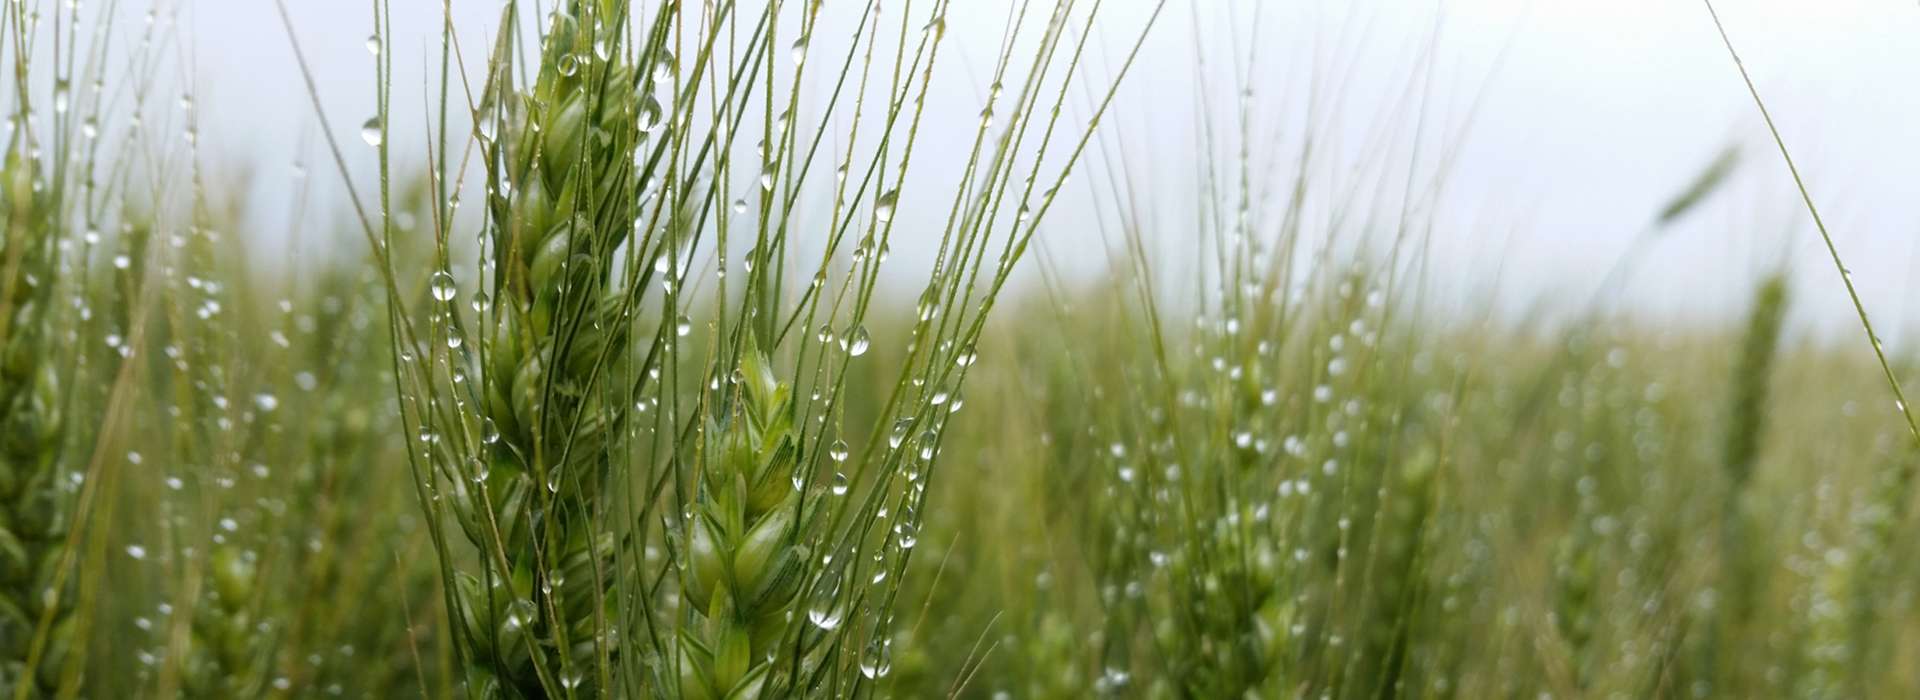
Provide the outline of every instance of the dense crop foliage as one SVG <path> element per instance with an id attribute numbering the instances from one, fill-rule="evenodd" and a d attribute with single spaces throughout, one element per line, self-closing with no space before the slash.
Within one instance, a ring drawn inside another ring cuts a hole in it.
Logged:
<path id="1" fill-rule="evenodd" d="M 1742 317 L 1673 328 L 1607 304 L 1648 243 L 1710 201 L 1741 162 L 1730 149 L 1661 208 L 1588 305 L 1519 319 L 1431 302 L 1428 212 L 1406 204 L 1439 189 L 1445 170 L 1385 167 L 1335 189 L 1314 180 L 1313 132 L 1288 135 L 1254 105 L 1257 71 L 1194 89 L 1241 95 L 1235 115 L 1198 115 L 1188 186 L 1143 188 L 1111 112 L 1131 109 L 1121 88 L 1165 4 L 1117 26 L 1099 0 L 1011 3 L 994 52 L 957 56 L 945 23 L 972 3 L 508 1 L 481 47 L 443 28 L 423 133 L 401 135 L 392 86 L 419 71 L 394 55 L 386 2 L 372 2 L 375 111 L 324 142 L 347 196 L 325 234 L 352 252 L 256 275 L 244 191 L 207 170 L 192 94 L 160 96 L 172 52 L 165 19 L 116 26 L 118 4 L 0 2 L 0 50 L 11 77 L 0 179 L 0 698 L 171 697 L 771 698 L 776 697 L 1912 697 L 1920 672 L 1902 661 L 1920 640 L 1910 502 L 1918 434 L 1899 392 L 1917 365 L 1873 334 L 1865 304 L 1852 300 L 1874 350 L 1797 331 L 1786 274 L 1761 275 Z M 1042 227 L 1092 229 L 1109 264 L 1065 272 Z M 968 129 L 933 128 L 930 95 L 978 88 L 983 105 Z M 1198 60 L 1253 67 L 1256 47 L 1196 42 Z M 914 154 L 932 138 L 964 156 L 945 173 Z M 1078 218 L 1054 207 L 1077 191 L 1095 204 Z"/>

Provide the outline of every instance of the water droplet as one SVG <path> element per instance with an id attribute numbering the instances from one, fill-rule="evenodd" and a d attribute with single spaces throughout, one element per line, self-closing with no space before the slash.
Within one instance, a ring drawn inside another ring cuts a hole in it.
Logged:
<path id="1" fill-rule="evenodd" d="M 431 293 L 436 300 L 443 302 L 450 302 L 456 298 L 457 292 L 455 281 L 451 274 L 443 270 L 431 274 Z"/>
<path id="2" fill-rule="evenodd" d="M 899 418 L 895 423 L 889 436 L 888 440 L 890 448 L 898 448 L 903 444 L 910 429 L 913 423 L 913 418 Z"/>
<path id="3" fill-rule="evenodd" d="M 898 197 L 898 192 L 896 188 L 888 191 L 876 198 L 874 214 L 876 219 L 882 223 L 890 222 L 893 218 Z"/>
<path id="4" fill-rule="evenodd" d="M 806 57 L 808 46 L 808 41 L 807 37 L 803 36 L 792 44 L 790 51 L 792 59 L 796 66 L 803 64 Z"/>
<path id="5" fill-rule="evenodd" d="M 692 329 L 692 324 L 690 320 L 686 315 L 683 314 L 677 317 L 675 331 L 676 335 L 682 337 L 689 335 Z"/>
<path id="6" fill-rule="evenodd" d="M 861 356 L 867 352 L 871 343 L 870 335 L 865 327 L 861 325 L 856 327 L 850 335 L 847 348 L 848 353 L 852 356 Z"/>
<path id="7" fill-rule="evenodd" d="M 381 51 L 381 42 L 378 34 L 373 34 L 368 36 L 365 42 L 365 46 L 367 50 L 371 55 L 378 56 Z"/>
<path id="8" fill-rule="evenodd" d="M 362 124 L 361 135 L 363 139 L 369 145 L 378 148 L 383 142 L 383 122 L 377 114 Z"/>
<path id="9" fill-rule="evenodd" d="M 662 115 L 664 110 L 658 99 L 648 95 L 642 103 L 639 114 L 638 128 L 644 133 L 651 134 L 657 132 L 661 127 L 663 123 Z"/>
<path id="10" fill-rule="evenodd" d="M 670 51 L 664 49 L 660 50 L 661 57 L 653 64 L 652 78 L 657 82 L 666 82 L 674 77 L 677 65 L 676 60 Z"/>
<path id="11" fill-rule="evenodd" d="M 850 454 L 848 445 L 842 440 L 836 439 L 829 448 L 828 454 L 831 459 L 836 462 L 844 462 Z"/>
<path id="12" fill-rule="evenodd" d="M 839 582 L 837 578 L 819 581 L 814 590 L 808 612 L 808 619 L 815 626 L 823 630 L 832 631 L 840 625 L 844 617 L 844 610 L 837 606 Z"/>
<path id="13" fill-rule="evenodd" d="M 859 669 L 861 674 L 868 679 L 872 680 L 886 676 L 891 670 L 891 662 L 890 641 L 877 638 L 869 643 L 859 662 Z"/>
<path id="14" fill-rule="evenodd" d="M 930 460 L 933 458 L 938 441 L 938 434 L 932 430 L 928 430 L 923 432 L 919 439 L 919 455 L 922 460 Z"/>
<path id="15" fill-rule="evenodd" d="M 836 496 L 843 496 L 850 490 L 850 483 L 848 478 L 844 473 L 836 472 L 833 477 L 830 488 L 831 493 Z"/>
<path id="16" fill-rule="evenodd" d="M 126 546 L 125 550 L 128 556 L 136 560 L 144 560 L 148 552 L 143 546 L 136 544 Z"/>
<path id="17" fill-rule="evenodd" d="M 520 598 L 509 604 L 504 624 L 509 629 L 522 629 L 531 624 L 537 615 L 538 610 L 533 602 L 528 599 Z"/>
<path id="18" fill-rule="evenodd" d="M 920 321 L 929 321 L 939 313 L 940 306 L 937 288 L 929 288 L 921 297 L 916 306 L 916 313 Z"/>

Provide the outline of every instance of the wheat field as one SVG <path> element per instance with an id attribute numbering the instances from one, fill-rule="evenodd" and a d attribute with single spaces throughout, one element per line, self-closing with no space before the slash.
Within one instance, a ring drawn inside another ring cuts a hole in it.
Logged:
<path id="1" fill-rule="evenodd" d="M 296 87 L 315 127 L 291 197 L 298 231 L 260 231 L 258 173 L 201 114 L 218 109 L 185 88 L 179 2 L 17 0 L 0 3 L 0 64 L 9 68 L 0 215 L 0 698 L 1640 698 L 1900 698 L 1920 695 L 1919 551 L 1907 537 L 1920 437 L 1904 395 L 1920 364 L 1880 333 L 1901 319 L 1856 289 L 1848 257 L 1889 254 L 1836 234 L 1730 31 L 1713 47 L 1751 115 L 1739 143 L 1685 174 L 1623 255 L 1586 261 L 1602 282 L 1568 297 L 1447 294 L 1441 215 L 1451 149 L 1426 146 L 1423 113 L 1347 114 L 1335 87 L 1265 100 L 1259 2 L 1230 10 L 1191 0 L 829 1 L 504 0 L 483 27 L 457 24 L 451 0 L 424 48 L 396 40 L 391 0 L 340 9 L 365 16 L 368 115 L 330 111 L 308 51 L 317 38 L 277 2 Z M 1781 215 L 1800 246 L 1765 260 L 1728 313 L 1681 319 L 1637 309 L 1626 292 L 1663 236 L 1729 200 L 1729 179 L 1758 170 L 1796 185 Z M 1150 99 L 1125 89 L 1138 71 L 1190 76 L 1190 93 Z M 955 49 L 948 22 L 992 10 L 990 37 Z M 1150 108 L 1185 115 L 1187 145 L 1134 148 L 1166 136 Z M 1221 34 L 1164 37 L 1181 15 Z M 1188 66 L 1142 51 L 1149 41 L 1174 41 Z"/>

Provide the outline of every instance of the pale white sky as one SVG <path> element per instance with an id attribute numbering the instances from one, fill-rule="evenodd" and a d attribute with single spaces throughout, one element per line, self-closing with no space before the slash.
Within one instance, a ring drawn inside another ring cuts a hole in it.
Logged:
<path id="1" fill-rule="evenodd" d="M 1652 313 L 1698 318 L 1743 307 L 1754 273 L 1785 257 L 1795 267 L 1799 318 L 1844 329 L 1852 317 L 1832 267 L 1701 3 L 1691 0 L 1566 1 L 1536 0 L 1173 0 L 1106 128 L 1170 202 L 1192 195 L 1195 37 L 1221 62 L 1254 41 L 1261 65 L 1253 96 L 1257 120 L 1281 127 L 1280 153 L 1295 153 L 1310 104 L 1307 87 L 1317 74 L 1324 95 L 1345 94 L 1337 111 L 1322 106 L 1315 122 L 1328 149 L 1315 175 L 1326 184 L 1357 182 L 1360 165 L 1390 152 L 1388 169 L 1405 169 L 1416 123 L 1425 125 L 1422 160 L 1430 166 L 1444 147 L 1460 150 L 1439 202 L 1421 208 L 1436 220 L 1434 257 L 1443 284 L 1457 290 L 1484 287 L 1500 271 L 1502 299 L 1516 309 L 1542 297 L 1580 299 L 1659 207 L 1727 143 L 1741 143 L 1746 158 L 1727 190 L 1657 243 L 1633 284 L 1632 302 Z M 1720 11 L 1765 96 L 1874 312 L 1887 319 L 1920 317 L 1920 304 L 1909 307 L 1920 215 L 1920 6 L 1909 0 L 1724 0 Z M 209 157 L 253 164 L 263 242 L 283 229 L 296 149 L 313 143 L 317 128 L 271 0 L 192 0 L 181 17 L 195 64 L 195 90 Z M 350 0 L 288 0 L 333 125 L 362 169 L 373 160 L 354 134 L 372 110 L 372 61 L 364 45 L 372 25 L 367 3 Z M 957 52 L 927 130 L 972 122 L 1008 0 L 966 0 L 948 23 Z M 421 112 L 423 71 L 436 47 L 439 1 L 395 0 L 396 109 Z M 1151 7 L 1151 0 L 1107 0 L 1109 15 L 1095 28 L 1109 64 Z M 1049 250 L 1062 259 L 1094 239 L 1083 204 L 1050 214 Z M 498 19 L 498 0 L 452 0 L 471 62 Z M 922 171 L 954 169 L 960 139 L 925 139 Z M 340 197 L 330 169 L 315 168 L 316 194 Z M 1160 225 L 1177 230 L 1179 204 L 1168 204 Z M 1425 105 L 1396 100 L 1424 83 Z M 1429 60 L 1417 53 L 1436 30 L 1440 42 Z M 842 50 L 817 35 L 816 55 Z M 1248 36 L 1256 3 L 1262 3 L 1257 37 Z M 1170 251 L 1186 244 L 1165 233 Z M 854 3 L 828 0 L 830 10 Z"/>

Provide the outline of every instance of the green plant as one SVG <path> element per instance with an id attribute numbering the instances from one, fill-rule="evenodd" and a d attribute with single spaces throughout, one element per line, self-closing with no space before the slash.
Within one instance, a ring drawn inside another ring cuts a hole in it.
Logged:
<path id="1" fill-rule="evenodd" d="M 401 416 L 418 443 L 408 453 L 455 622 L 460 681 L 481 696 L 651 695 L 673 697 L 860 693 L 889 674 L 894 597 L 912 548 L 939 441 L 987 314 L 1059 187 L 1042 189 L 1042 154 L 1069 147 L 1059 179 L 1073 166 L 1114 89 L 1068 146 L 1055 145 L 1063 103 L 1086 39 L 1069 45 L 1070 4 L 1059 4 L 1036 40 L 1026 75 L 1010 75 L 1017 31 L 1003 45 L 986 114 L 998 109 L 1002 76 L 1017 82 L 1005 127 L 981 120 L 896 377 L 869 388 L 848 371 L 875 342 L 866 329 L 943 37 L 947 2 L 899 22 L 892 65 L 874 63 L 884 15 L 876 5 L 861 12 L 819 121 L 809 131 L 785 116 L 798 113 L 820 4 L 797 4 L 800 36 L 782 50 L 780 4 L 749 10 L 726 2 L 695 12 L 670 2 L 643 18 L 628 1 L 567 2 L 537 25 L 538 64 L 518 62 L 519 6 L 511 2 L 471 114 L 487 195 L 477 274 L 463 283 L 456 270 L 452 195 L 435 191 L 433 269 L 420 287 L 403 288 L 392 215 L 372 235 L 388 294 Z M 823 250 L 801 253 L 799 198 L 835 125 L 831 115 L 850 108 L 852 119 L 834 179 Z M 853 462 L 845 402 L 877 408 L 872 439 Z M 759 127 L 758 164 L 737 165 L 745 125 Z M 387 168 L 385 110 L 365 127 Z M 792 59 L 794 87 L 781 96 L 774 81 L 780 56 Z M 700 255 L 712 256 L 717 289 L 698 292 Z M 453 137 L 443 109 L 436 151 L 445 154 Z M 445 514 L 472 548 L 456 547 L 440 524 Z M 752 176 L 745 196 L 729 195 L 735 172 Z M 435 187 L 459 182 L 442 157 Z M 1072 51 L 1065 73 L 1049 73 L 1062 48 Z M 698 338 L 688 313 L 712 314 Z"/>
<path id="2" fill-rule="evenodd" d="M 424 158 L 398 153 L 420 112 L 392 99 L 409 52 L 375 0 L 376 114 L 357 128 L 372 150 L 333 150 L 344 176 L 367 153 L 378 159 L 378 189 L 346 178 L 347 207 L 313 206 L 298 168 L 295 229 L 335 214 L 370 245 L 340 255 L 330 239 L 262 251 L 247 212 L 279 204 L 203 161 L 195 95 L 164 80 L 170 11 L 161 7 L 136 41 L 91 48 L 78 34 L 109 36 L 115 3 L 10 3 L 0 13 L 0 51 L 14 68 L 0 205 L 0 699 L 39 697 L 1143 697 L 1909 697 L 1920 672 L 1896 662 L 1915 645 L 1916 549 L 1899 536 L 1911 510 L 1914 432 L 1871 400 L 1914 372 L 1893 343 L 1856 357 L 1787 327 L 1785 276 L 1763 277 L 1743 327 L 1657 322 L 1607 302 L 1731 180 L 1737 148 L 1726 149 L 1652 217 L 1586 304 L 1503 314 L 1488 297 L 1451 298 L 1443 275 L 1491 272 L 1449 255 L 1449 155 L 1431 159 L 1432 113 L 1382 113 L 1350 141 L 1340 79 L 1270 92 L 1287 61 L 1260 35 L 1266 4 L 1194 7 L 1194 127 L 1167 131 L 1158 111 L 1112 139 L 1094 129 L 1128 93 L 1115 90 L 1143 45 L 1108 42 L 1113 6 L 1096 0 L 1006 4 L 991 52 L 946 35 L 948 18 L 976 25 L 983 7 L 961 2 L 506 2 L 488 47 L 443 26 L 437 68 L 429 66 Z M 125 93 L 93 79 L 87 61 L 127 66 Z M 1370 65 L 1372 57 L 1313 46 L 1313 65 Z M 1169 164 L 1154 149 L 1189 130 L 1197 142 Z M 1063 222 L 1055 205 L 1085 195 L 1093 208 Z M 1085 228 L 1108 249 L 1050 236 Z"/>
<path id="3" fill-rule="evenodd" d="M 71 596 L 61 594 L 62 568 L 69 566 L 70 510 L 59 457 L 63 446 L 63 366 L 49 350 L 56 339 L 53 291 L 57 283 L 58 209 L 51 195 L 40 190 L 39 165 L 10 148 L 1 178 L 6 190 L 0 197 L 0 217 L 5 218 L 4 248 L 0 248 L 0 587 L 0 693 L 11 695 L 52 694 L 61 684 L 61 662 L 76 640 Z"/>
<path id="4" fill-rule="evenodd" d="M 1787 303 L 1787 289 L 1784 275 L 1776 272 L 1765 279 L 1757 290 L 1734 370 L 1723 453 L 1726 466 L 1727 486 L 1721 526 L 1721 579 L 1724 589 L 1724 612 L 1715 615 L 1714 624 L 1723 640 L 1731 634 L 1723 626 L 1744 624 L 1753 614 L 1756 583 L 1764 580 L 1754 563 L 1748 521 L 1752 517 L 1743 499 L 1758 460 L 1766 430 L 1768 396 Z M 1737 652 L 1726 655 L 1726 663 L 1740 663 Z"/>

